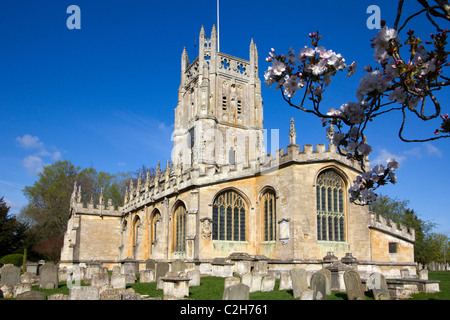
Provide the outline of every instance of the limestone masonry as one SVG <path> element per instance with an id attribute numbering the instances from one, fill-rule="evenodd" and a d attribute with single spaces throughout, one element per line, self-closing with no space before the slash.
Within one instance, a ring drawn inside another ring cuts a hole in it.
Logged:
<path id="1" fill-rule="evenodd" d="M 145 262 L 151 259 L 157 263 L 184 259 L 189 269 L 198 270 L 203 274 L 218 274 L 236 270 L 239 266 L 238 261 L 266 261 L 269 270 L 280 271 L 299 267 L 309 270 L 317 270 L 340 263 L 350 266 L 364 275 L 380 272 L 391 277 L 400 277 L 400 269 L 407 269 L 415 275 L 414 251 L 415 231 L 394 224 L 368 211 L 368 207 L 351 204 L 347 190 L 360 172 L 358 164 L 338 154 L 333 145 L 297 145 L 294 119 L 290 123 L 290 146 L 267 155 L 264 148 L 263 105 L 261 94 L 261 82 L 258 76 L 258 52 L 255 43 L 251 40 L 248 61 L 217 51 L 217 34 L 214 26 L 208 40 L 202 27 L 199 40 L 199 55 L 191 63 L 184 49 L 181 58 L 181 79 L 175 116 L 174 144 L 171 161 L 167 162 L 164 170 L 158 162 L 155 176 L 139 177 L 136 185 L 130 183 L 126 193 L 123 206 L 116 209 L 101 195 L 99 203 L 83 203 L 80 188 L 75 186 L 71 199 L 70 214 L 61 255 L 60 268 L 96 260 L 110 269 L 128 259 L 136 260 L 145 270 Z"/>

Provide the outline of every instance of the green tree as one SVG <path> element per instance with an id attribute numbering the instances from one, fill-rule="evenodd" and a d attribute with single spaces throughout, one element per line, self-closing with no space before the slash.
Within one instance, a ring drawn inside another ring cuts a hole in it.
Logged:
<path id="1" fill-rule="evenodd" d="M 5 202 L 3 196 L 0 200 L 0 257 L 8 254 L 15 253 L 20 253 L 23 249 L 23 245 L 27 228 L 26 224 L 20 222 L 13 216 L 9 214 L 10 207 L 7 206 Z"/>
<path id="2" fill-rule="evenodd" d="M 75 182 L 82 188 L 82 202 L 88 202 L 92 198 L 97 202 L 102 190 L 105 201 L 112 199 L 114 206 L 121 206 L 123 202 L 123 191 L 125 187 L 123 180 L 132 174 L 123 174 L 113 175 L 106 172 L 99 172 L 92 167 L 83 169 L 74 165 L 69 161 L 58 161 L 44 168 L 38 176 L 38 180 L 31 186 L 26 186 L 23 191 L 28 201 L 27 206 L 21 211 L 20 216 L 21 221 L 26 221 L 31 225 L 26 242 L 30 253 L 30 249 L 54 260 L 58 253 L 62 244 L 62 240 L 67 224 L 70 208 L 70 200 Z"/>

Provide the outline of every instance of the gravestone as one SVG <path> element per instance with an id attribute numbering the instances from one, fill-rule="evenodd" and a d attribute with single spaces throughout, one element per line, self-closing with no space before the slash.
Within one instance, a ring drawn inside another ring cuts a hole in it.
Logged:
<path id="1" fill-rule="evenodd" d="M 47 300 L 69 300 L 69 296 L 65 294 L 61 293 L 58 293 L 54 294 L 47 296 Z"/>
<path id="2" fill-rule="evenodd" d="M 140 282 L 143 283 L 148 283 L 155 282 L 155 277 L 156 271 L 153 269 L 145 269 L 147 270 L 142 270 L 138 273 L 140 273 Z"/>
<path id="3" fill-rule="evenodd" d="M 189 282 L 189 287 L 196 286 L 200 286 L 200 271 L 196 270 L 192 270 L 187 272 L 187 277 L 191 279 Z"/>
<path id="4" fill-rule="evenodd" d="M 294 298 L 300 298 L 301 292 L 304 290 L 308 289 L 307 278 L 306 270 L 301 268 L 295 268 L 291 270 L 292 288 L 293 290 Z"/>
<path id="5" fill-rule="evenodd" d="M 346 289 L 348 300 L 365 300 L 365 297 L 363 288 L 359 274 L 355 271 L 353 270 L 349 270 L 344 273 L 344 281 Z"/>
<path id="6" fill-rule="evenodd" d="M 254 292 L 259 291 L 261 290 L 262 278 L 263 276 L 259 273 L 252 273 L 252 280 L 250 290 L 250 292 Z"/>
<path id="7" fill-rule="evenodd" d="M 420 280 L 428 280 L 428 270 L 424 269 L 422 269 L 421 271 L 420 269 L 418 276 Z"/>
<path id="8" fill-rule="evenodd" d="M 168 271 L 169 271 L 170 267 L 169 263 L 165 262 L 158 262 L 156 268 L 156 282 L 159 283 L 159 278 L 164 277 Z M 159 288 L 157 289 L 163 289 L 161 288 L 163 287 Z"/>
<path id="9" fill-rule="evenodd" d="M 390 296 L 388 286 L 385 278 L 383 274 L 376 272 L 370 275 L 366 283 L 367 288 L 372 291 L 375 300 L 390 300 Z"/>
<path id="10" fill-rule="evenodd" d="M 185 272 L 186 266 L 184 261 L 180 259 L 177 259 L 171 263 L 171 271 L 174 272 Z"/>
<path id="11" fill-rule="evenodd" d="M 110 284 L 113 289 L 125 289 L 126 287 L 126 275 L 118 273 L 120 274 L 117 274 L 117 273 L 111 275 Z"/>
<path id="12" fill-rule="evenodd" d="M 313 299 L 316 300 L 326 300 L 327 290 L 327 279 L 324 273 L 318 272 L 316 272 L 313 276 L 311 280 L 311 288 L 313 292 Z"/>
<path id="13" fill-rule="evenodd" d="M 41 265 L 39 268 L 39 274 L 40 288 L 45 289 L 54 289 L 58 288 L 58 284 L 59 280 L 58 275 L 58 268 L 57 266 L 50 263 L 46 263 L 48 264 Z"/>
<path id="14" fill-rule="evenodd" d="M 141 295 L 138 293 L 127 291 L 122 294 L 122 300 L 141 300 Z"/>
<path id="15" fill-rule="evenodd" d="M 115 289 L 106 289 L 101 292 L 100 293 L 100 300 L 122 300 L 122 294 L 121 290 Z"/>
<path id="16" fill-rule="evenodd" d="M 237 277 L 226 277 L 224 283 L 224 289 L 228 288 L 236 284 L 240 283 L 240 279 Z"/>
<path id="17" fill-rule="evenodd" d="M 112 274 L 120 274 L 121 272 L 121 267 L 116 265 L 116 267 L 115 265 L 112 269 Z"/>
<path id="18" fill-rule="evenodd" d="M 242 283 L 246 285 L 250 288 L 251 288 L 252 278 L 252 274 L 250 273 L 246 273 L 241 276 L 241 283 Z"/>
<path id="19" fill-rule="evenodd" d="M 126 282 L 129 283 L 135 283 L 136 281 L 136 274 L 138 269 L 138 265 L 137 261 L 130 258 L 126 259 L 122 261 L 121 273 L 122 273 L 126 275 Z"/>
<path id="20" fill-rule="evenodd" d="M 324 274 L 326 278 L 326 293 L 327 295 L 331 295 L 331 271 L 327 269 L 322 269 L 317 272 Z"/>
<path id="21" fill-rule="evenodd" d="M 99 273 L 92 275 L 91 280 L 91 286 L 101 287 L 109 284 L 109 277 L 108 273 L 100 272 L 102 273 Z"/>
<path id="22" fill-rule="evenodd" d="M 254 273 L 259 273 L 263 275 L 266 275 L 268 272 L 268 262 L 266 261 L 255 261 L 254 263 L 254 267 L 252 271 Z"/>
<path id="23" fill-rule="evenodd" d="M 300 296 L 300 300 L 315 300 L 314 297 L 314 291 L 310 289 L 307 289 L 302 291 Z"/>
<path id="24" fill-rule="evenodd" d="M 45 294 L 41 292 L 35 291 L 28 291 L 17 295 L 16 299 L 19 300 L 45 300 Z"/>
<path id="25" fill-rule="evenodd" d="M 5 284 L 11 285 L 13 286 L 20 283 L 20 268 L 12 265 L 10 266 L 4 266 L 1 270 L 1 279 L 0 283 Z"/>
<path id="26" fill-rule="evenodd" d="M 274 276 L 264 276 L 262 280 L 261 286 L 261 290 L 262 292 L 266 292 L 273 291 L 275 286 L 275 280 L 276 280 Z"/>
<path id="27" fill-rule="evenodd" d="M 98 287 L 86 286 L 83 286 L 79 287 L 74 287 L 70 289 L 69 294 L 69 300 L 99 300 L 100 298 L 99 289 Z"/>
<path id="28" fill-rule="evenodd" d="M 25 292 L 31 291 L 32 289 L 32 285 L 30 284 L 21 283 L 14 286 L 14 297 L 18 297 L 16 296 Z"/>
<path id="29" fill-rule="evenodd" d="M 224 292 L 223 296 L 223 300 L 249 300 L 249 293 L 250 289 L 247 285 L 240 283 L 239 283 L 225 289 Z"/>
<path id="30" fill-rule="evenodd" d="M 156 263 L 154 259 L 149 259 L 144 263 L 146 263 L 145 267 L 147 270 L 150 269 L 156 269 Z"/>
<path id="31" fill-rule="evenodd" d="M 280 275 L 279 290 L 291 290 L 292 288 L 292 281 L 290 272 L 281 272 Z"/>
<path id="32" fill-rule="evenodd" d="M 89 283 L 92 276 L 93 275 L 99 273 L 101 270 L 101 263 L 95 260 L 91 260 L 87 265 L 86 270 L 84 276 L 84 280 Z"/>

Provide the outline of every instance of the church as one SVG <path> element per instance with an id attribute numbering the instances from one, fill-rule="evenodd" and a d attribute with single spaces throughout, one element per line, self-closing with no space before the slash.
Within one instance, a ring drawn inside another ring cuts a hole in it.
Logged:
<path id="1" fill-rule="evenodd" d="M 248 60 L 232 56 L 218 51 L 216 30 L 214 26 L 208 39 L 202 26 L 199 37 L 198 56 L 191 62 L 185 49 L 181 56 L 181 80 L 174 120 L 173 151 L 164 168 L 158 163 L 155 175 L 140 176 L 137 183 L 128 185 L 122 207 L 114 208 L 110 200 L 100 197 L 99 203 L 82 202 L 80 188 L 75 186 L 71 199 L 69 218 L 60 260 L 60 268 L 96 260 L 109 268 L 130 260 L 136 261 L 143 269 L 147 260 L 171 262 L 181 258 L 189 268 L 213 275 L 219 267 L 236 268 L 237 260 L 266 261 L 269 270 L 289 270 L 296 267 L 317 271 L 330 263 L 341 262 L 365 274 L 380 272 L 391 277 L 400 277 L 400 269 L 409 269 L 410 274 L 416 274 L 414 259 L 415 231 L 389 221 L 369 211 L 369 207 L 350 204 L 348 188 L 361 172 L 358 164 L 337 153 L 334 144 L 297 145 L 294 119 L 288 119 L 290 144 L 270 154 L 266 154 L 264 145 L 263 110 L 256 43 L 251 39 Z"/>

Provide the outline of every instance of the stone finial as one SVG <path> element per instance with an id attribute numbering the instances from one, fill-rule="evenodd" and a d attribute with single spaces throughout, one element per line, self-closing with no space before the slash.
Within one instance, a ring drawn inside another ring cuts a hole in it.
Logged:
<path id="1" fill-rule="evenodd" d="M 289 132 L 290 144 L 291 145 L 295 145 L 296 143 L 296 132 L 294 122 L 294 118 L 291 118 L 291 123 Z"/>
<path id="2" fill-rule="evenodd" d="M 159 176 L 161 172 L 161 167 L 160 160 L 158 160 L 158 162 L 156 170 L 156 176 Z"/>

